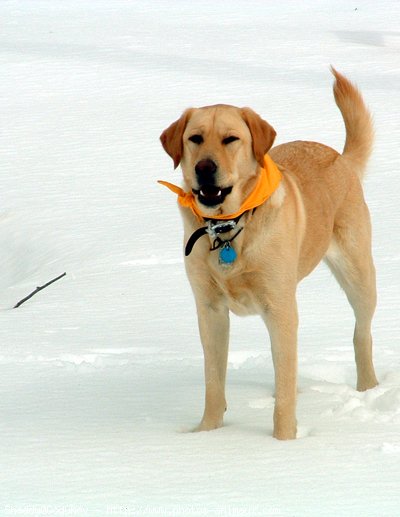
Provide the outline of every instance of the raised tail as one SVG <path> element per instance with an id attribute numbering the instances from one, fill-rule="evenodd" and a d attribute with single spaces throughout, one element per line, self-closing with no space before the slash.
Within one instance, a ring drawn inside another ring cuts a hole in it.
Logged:
<path id="1" fill-rule="evenodd" d="M 331 70 L 336 79 L 333 88 L 334 95 L 336 103 L 340 110 L 344 120 L 346 131 L 346 139 L 344 148 L 342 154 L 351 164 L 361 180 L 363 177 L 368 159 L 372 151 L 374 136 L 374 129 L 371 115 L 366 106 L 359 90 L 347 79 L 332 67 Z"/>

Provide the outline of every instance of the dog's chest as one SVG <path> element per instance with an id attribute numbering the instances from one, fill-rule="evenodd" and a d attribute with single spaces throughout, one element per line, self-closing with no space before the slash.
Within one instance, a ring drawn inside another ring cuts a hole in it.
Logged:
<path id="1" fill-rule="evenodd" d="M 252 287 L 252 275 L 245 273 L 231 274 L 227 272 L 220 271 L 214 275 L 214 281 L 225 297 L 227 305 L 232 312 L 240 316 L 253 315 L 259 312 L 256 294 L 255 290 Z"/>

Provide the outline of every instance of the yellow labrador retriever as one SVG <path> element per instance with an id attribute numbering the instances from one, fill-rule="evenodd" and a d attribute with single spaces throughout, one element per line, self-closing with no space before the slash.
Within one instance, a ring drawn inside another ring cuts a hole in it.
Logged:
<path id="1" fill-rule="evenodd" d="M 357 390 L 364 391 L 377 385 L 372 359 L 371 321 L 376 305 L 375 271 L 371 254 L 371 231 L 369 214 L 362 191 L 361 182 L 373 141 L 373 129 L 370 115 L 358 90 L 342 75 L 332 68 L 335 77 L 334 96 L 346 126 L 346 140 L 342 154 L 320 143 L 301 141 L 286 143 L 271 149 L 275 136 L 275 130 L 251 109 L 220 105 L 189 109 L 161 134 L 163 148 L 173 158 L 175 169 L 180 163 L 183 173 L 183 189 L 162 181 L 177 194 L 184 222 L 186 268 L 196 301 L 200 333 L 205 359 L 205 411 L 197 430 L 210 430 L 221 427 L 226 408 L 225 385 L 228 349 L 229 311 L 239 315 L 258 314 L 263 318 L 270 335 L 275 373 L 274 437 L 284 440 L 296 438 L 296 393 L 298 316 L 296 302 L 296 285 L 324 259 L 345 292 L 355 314 L 354 346 L 357 369 Z"/>

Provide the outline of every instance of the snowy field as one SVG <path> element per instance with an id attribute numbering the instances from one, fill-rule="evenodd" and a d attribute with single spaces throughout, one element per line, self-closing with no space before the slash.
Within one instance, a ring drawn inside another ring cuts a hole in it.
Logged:
<path id="1" fill-rule="evenodd" d="M 1 192 L 0 217 L 0 515 L 105 515 L 170 516 L 397 517 L 400 513 L 400 210 L 399 206 L 400 6 L 398 0 L 229 1 L 1 0 L 0 5 Z M 352 344 L 353 318 L 345 297 L 323 265 L 301 284 L 298 293 L 300 316 L 299 354 L 298 441 L 280 442 L 272 438 L 273 372 L 268 336 L 259 318 L 232 319 L 227 391 L 229 407 L 224 428 L 210 433 L 187 433 L 199 421 L 203 408 L 203 364 L 193 299 L 185 274 L 182 257 L 182 227 L 174 196 L 155 182 L 160 178 L 179 183 L 179 175 L 158 142 L 159 133 L 187 107 L 221 102 L 253 107 L 277 129 L 277 144 L 294 139 L 318 140 L 341 150 L 344 142 L 343 122 L 332 98 L 330 63 L 358 84 L 374 115 L 377 135 L 365 187 L 373 221 L 379 300 L 374 326 L 375 363 L 380 385 L 367 393 L 356 393 Z M 32 290 L 65 271 L 68 275 L 13 311 L 12 306 Z"/>

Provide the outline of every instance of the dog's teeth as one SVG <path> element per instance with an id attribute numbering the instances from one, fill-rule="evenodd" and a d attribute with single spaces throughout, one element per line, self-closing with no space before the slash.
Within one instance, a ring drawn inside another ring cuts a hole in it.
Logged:
<path id="1" fill-rule="evenodd" d="M 218 197 L 222 195 L 222 191 L 220 190 L 212 194 L 213 196 Z M 200 194 L 205 197 L 207 197 L 208 194 L 202 190 L 200 190 Z"/>

